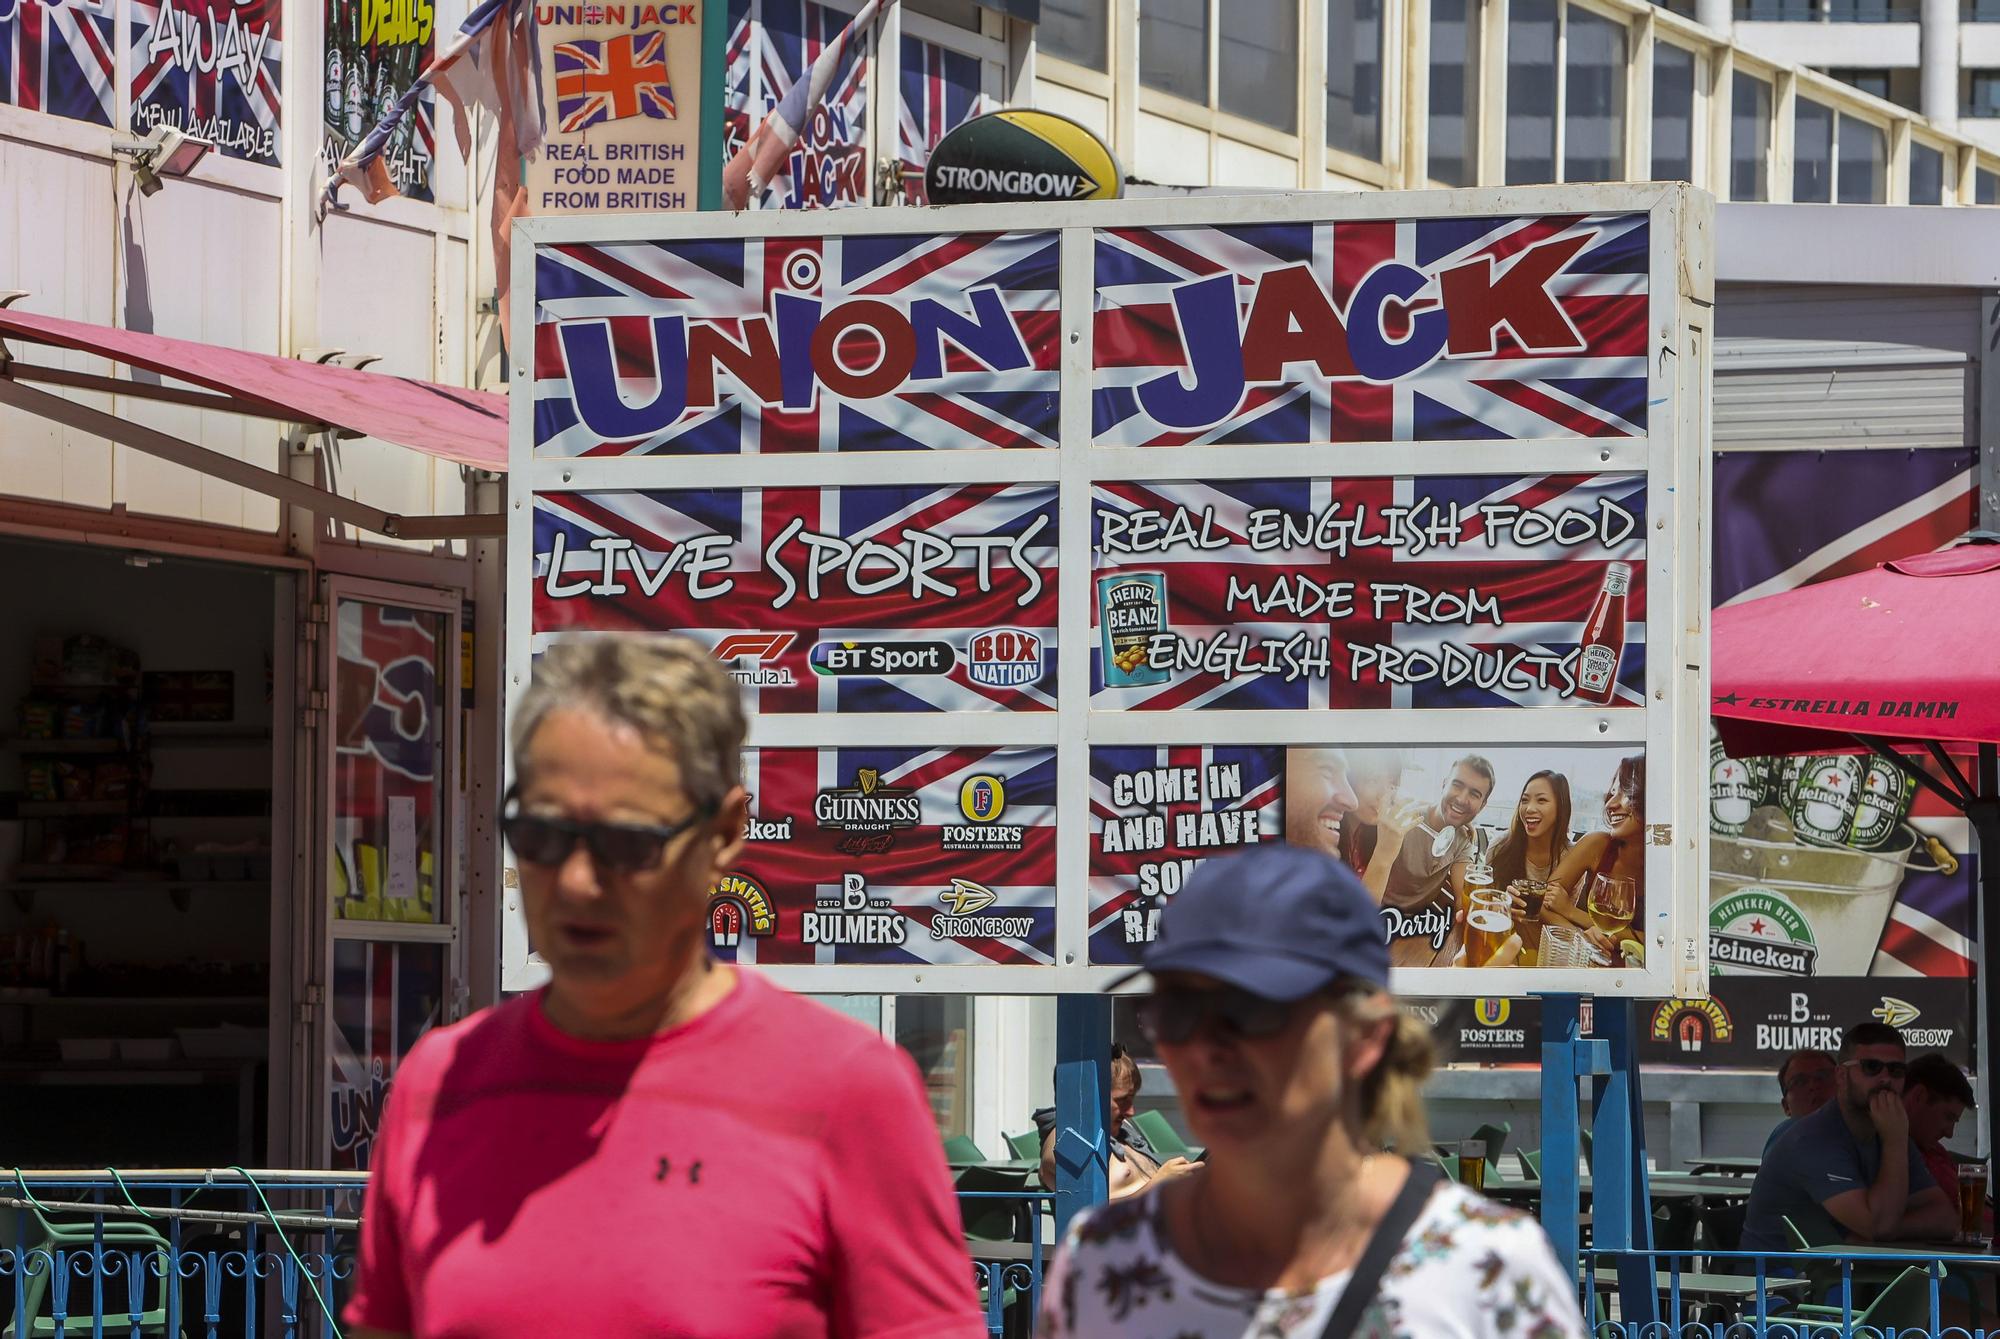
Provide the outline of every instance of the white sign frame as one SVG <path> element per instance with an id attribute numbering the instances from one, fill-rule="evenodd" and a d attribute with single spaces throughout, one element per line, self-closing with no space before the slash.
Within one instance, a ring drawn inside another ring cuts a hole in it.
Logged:
<path id="1" fill-rule="evenodd" d="M 534 349 L 535 255 L 543 245 L 636 243 L 695 238 L 1053 230 L 1061 232 L 1061 449 L 535 459 L 531 366 L 516 370 L 510 432 L 506 685 L 511 699 L 530 678 L 533 493 L 602 489 L 759 487 L 781 479 L 784 487 L 930 483 L 1057 483 L 1063 491 L 1058 551 L 1078 558 L 1059 565 L 1059 664 L 1056 713 L 752 716 L 749 746 L 799 747 L 871 744 L 1057 747 L 1058 813 L 1088 815 L 1090 745 L 1265 744 L 1633 745 L 1645 749 L 1648 779 L 1646 962 L 1642 969 L 1401 968 L 1393 985 L 1406 994 L 1461 997 L 1569 993 L 1648 998 L 1707 995 L 1707 750 L 1710 462 L 1709 399 L 1714 276 L 1712 198 L 1682 183 L 1602 185 L 1339 195 L 1305 193 L 953 208 L 527 218 L 515 224 L 511 349 Z M 1090 710 L 1091 488 L 1097 482 L 1268 477 L 1608 473 L 1647 475 L 1646 707 L 1609 711 L 1592 706 L 1409 710 L 1296 710 L 1115 713 Z M 1102 448 L 1091 445 L 1092 229 L 1436 217 L 1639 212 L 1649 214 L 1648 436 L 1517 439 L 1502 453 L 1490 442 L 1454 442 Z M 1101 991 L 1130 968 L 1087 965 L 1089 821 L 1058 825 L 1056 950 L 1054 966 L 771 966 L 760 969 L 788 989 L 824 993 L 1042 995 Z M 503 941 L 503 985 L 512 991 L 540 983 L 548 969 L 530 955 L 510 864 Z"/>

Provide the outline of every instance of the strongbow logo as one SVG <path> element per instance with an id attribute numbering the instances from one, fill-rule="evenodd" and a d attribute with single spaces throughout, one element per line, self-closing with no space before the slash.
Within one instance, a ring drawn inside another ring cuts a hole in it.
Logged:
<path id="1" fill-rule="evenodd" d="M 1651 1037 L 1658 1044 L 1676 1042 L 1682 1051 L 1692 1053 L 1702 1051 L 1707 1043 L 1727 1044 L 1734 1034 L 1734 1023 L 1726 1008 L 1717 999 L 1671 999 L 1664 1001 L 1656 1008 L 1651 1025 Z"/>
<path id="2" fill-rule="evenodd" d="M 795 681 L 790 668 L 772 664 L 781 657 L 797 636 L 792 632 L 758 632 L 726 634 L 715 646 L 714 656 L 728 667 L 728 672 L 738 683 L 748 687 L 793 686 Z"/>
<path id="3" fill-rule="evenodd" d="M 1885 996 L 1878 1007 L 1871 1011 L 1872 1016 L 1891 1027 L 1901 1028 L 1915 1021 L 1921 1016 L 1918 1008 L 1903 1000 Z"/>
<path id="4" fill-rule="evenodd" d="M 997 894 L 983 885 L 963 878 L 952 877 L 950 889 L 940 893 L 940 900 L 949 910 L 952 916 L 963 916 L 975 914 L 993 905 L 997 900 Z"/>

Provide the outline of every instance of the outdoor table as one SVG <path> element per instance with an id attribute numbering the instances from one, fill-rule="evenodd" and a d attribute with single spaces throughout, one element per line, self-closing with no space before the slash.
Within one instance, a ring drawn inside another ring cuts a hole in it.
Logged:
<path id="1" fill-rule="evenodd" d="M 1748 1198 L 1754 1182 L 1749 1178 L 1694 1177 L 1664 1173 L 1648 1175 L 1650 1197 L 1655 1201 L 1688 1199 L 1697 1201 Z M 1490 1198 L 1508 1202 L 1540 1199 L 1544 1182 L 1540 1180 L 1488 1175 L 1482 1192 Z M 1592 1179 L 1586 1176 L 1579 1179 L 1578 1187 L 1581 1198 L 1588 1200 L 1592 1194 Z"/>
<path id="2" fill-rule="evenodd" d="M 1761 1168 L 1761 1157 L 1706 1157 L 1689 1161 L 1689 1174 L 1698 1175 L 1713 1173 L 1752 1176 Z"/>
<path id="3" fill-rule="evenodd" d="M 1758 1287 L 1757 1280 L 1752 1276 L 1695 1272 L 1683 1270 L 1678 1273 L 1679 1290 L 1683 1301 L 1698 1303 L 1754 1303 Z M 1765 1280 L 1765 1294 L 1772 1297 L 1806 1293 L 1812 1284 L 1804 1278 L 1773 1277 Z M 1598 1292 L 1615 1291 L 1618 1285 L 1617 1271 L 1600 1262 L 1595 1274 L 1594 1285 Z M 1657 1288 L 1663 1297 L 1668 1296 L 1676 1275 L 1669 1270 L 1657 1270 L 1656 1275 Z"/>

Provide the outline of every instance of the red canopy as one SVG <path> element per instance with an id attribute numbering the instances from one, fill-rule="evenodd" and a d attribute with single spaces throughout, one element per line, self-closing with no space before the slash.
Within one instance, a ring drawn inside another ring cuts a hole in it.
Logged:
<path id="1" fill-rule="evenodd" d="M 1733 755 L 1852 749 L 1856 734 L 1895 740 L 1965 743 L 2000 740 L 2000 545 L 1976 543 L 1884 563 L 1868 571 L 1721 609 L 1714 614 L 1712 641 L 1713 714 Z"/>
<path id="2" fill-rule="evenodd" d="M 377 438 L 490 472 L 507 470 L 507 396 L 379 373 L 325 365 L 118 328 L 0 309 L 0 336 L 77 350 L 207 388 L 268 411 L 273 419 L 318 423 Z"/>

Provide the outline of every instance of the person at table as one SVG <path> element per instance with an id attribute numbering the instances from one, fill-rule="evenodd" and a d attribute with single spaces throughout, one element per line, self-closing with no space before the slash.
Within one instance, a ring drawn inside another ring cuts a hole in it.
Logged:
<path id="1" fill-rule="evenodd" d="M 1109 1159 L 1107 1180 L 1109 1199 L 1121 1199 L 1145 1189 L 1158 1180 L 1168 1180 L 1200 1167 L 1182 1156 L 1163 1160 L 1138 1127 L 1131 1122 L 1143 1081 L 1139 1066 L 1123 1045 L 1114 1042 L 1109 1065 L 1109 1087 L 1106 1130 Z M 1057 1115 L 1054 1107 L 1038 1109 L 1031 1115 L 1041 1139 L 1040 1177 L 1043 1188 L 1054 1191 L 1056 1184 Z"/>
<path id="2" fill-rule="evenodd" d="M 1795 1248 L 1783 1222 L 1788 1217 L 1811 1244 L 1951 1239 L 1958 1227 L 1958 1207 L 1936 1184 L 1912 1140 L 1902 1095 L 1908 1059 L 1899 1030 L 1872 1020 L 1848 1028 L 1839 1047 L 1835 1098 L 1815 1112 L 1796 1121 L 1767 1153 L 1753 1184 L 1740 1244 L 1745 1251 L 1787 1251 Z"/>
<path id="3" fill-rule="evenodd" d="M 1767 1154 L 1776 1141 L 1798 1120 L 1820 1109 L 1834 1096 L 1837 1065 L 1834 1057 L 1823 1050 L 1812 1048 L 1801 1048 L 1792 1052 L 1781 1065 L 1778 1076 L 1781 1092 L 1781 1107 L 1786 1117 L 1768 1135 L 1763 1151 Z"/>
<path id="4" fill-rule="evenodd" d="M 1924 1165 L 1939 1188 L 1957 1204 L 1960 1184 L 1957 1161 L 1942 1145 L 1954 1134 L 1958 1121 L 1967 1110 L 1976 1106 L 1975 1094 L 1964 1073 L 1951 1060 L 1940 1054 L 1931 1054 L 1912 1059 L 1904 1081 L 1903 1100 L 1911 1136 Z"/>
<path id="5" fill-rule="evenodd" d="M 1420 1091 L 1433 1059 L 1430 1033 L 1420 1021 L 1400 1015 L 1386 987 L 1391 967 L 1376 904 L 1350 868 L 1322 852 L 1277 843 L 1203 863 L 1166 907 L 1142 961 L 1152 985 L 1140 1015 L 1181 1097 L 1193 1134 L 1207 1146 L 1205 1170 L 1129 1200 L 1091 1210 L 1072 1223 L 1042 1293 L 1039 1339 L 1309 1339 L 1328 1331 L 1351 1288 L 1359 1335 L 1579 1338 L 1585 1334 L 1570 1266 L 1559 1264 L 1537 1222 L 1445 1180 L 1427 1155 L 1430 1146 Z M 1385 1261 L 1372 1286 L 1353 1275 L 1381 1224 L 1400 1208 L 1403 1225 L 1384 1235 Z"/>
<path id="6" fill-rule="evenodd" d="M 1635 922 L 1644 922 L 1644 853 L 1645 773 L 1643 756 L 1621 758 L 1604 798 L 1602 827 L 1579 838 L 1561 857 L 1551 878 L 1552 889 L 1545 910 L 1584 929 L 1599 953 L 1614 965 L 1620 960 L 1617 939 L 1639 937 L 1621 932 L 1615 937 L 1598 928 L 1587 911 L 1593 883 L 1602 876 L 1632 880 L 1636 893 L 1633 910 Z"/>
<path id="7" fill-rule="evenodd" d="M 346 1333 L 351 1336 L 638 1339 L 669 1334 L 978 1339 L 985 1335 L 957 1203 L 924 1087 L 911 1058 L 873 1030 L 710 956 L 709 892 L 742 853 L 750 805 L 739 772 L 746 725 L 738 688 L 707 649 L 679 636 L 563 641 L 543 652 L 511 722 L 516 779 L 500 823 L 516 859 L 530 941 L 550 967 L 548 985 L 421 1037 L 399 1068 L 375 1144 Z"/>
<path id="8" fill-rule="evenodd" d="M 1393 803 L 1407 760 L 1401 750 L 1382 748 L 1288 748 L 1286 754 L 1285 801 L 1285 838 L 1288 843 L 1321 850 L 1342 860 L 1367 880 L 1372 872 L 1376 887 L 1385 883 L 1395 856 L 1386 852 L 1378 865 L 1379 827 L 1384 810 Z"/>
<path id="9" fill-rule="evenodd" d="M 1468 754 L 1455 762 L 1436 803 L 1425 805 L 1421 800 L 1392 806 L 1380 815 L 1376 849 L 1364 882 L 1371 892 L 1378 892 L 1383 905 L 1408 912 L 1432 905 L 1448 889 L 1455 897 L 1474 849 L 1473 825 L 1490 797 L 1494 783 L 1494 766 L 1481 755 Z M 1379 883 L 1374 876 L 1378 866 L 1384 871 Z"/>
<path id="10" fill-rule="evenodd" d="M 1490 861 L 1495 887 L 1506 889 L 1518 881 L 1548 883 L 1571 846 L 1572 801 L 1568 778 L 1561 773 L 1546 769 L 1533 773 L 1523 785 L 1507 832 L 1491 851 Z"/>

